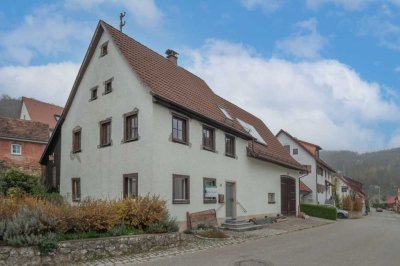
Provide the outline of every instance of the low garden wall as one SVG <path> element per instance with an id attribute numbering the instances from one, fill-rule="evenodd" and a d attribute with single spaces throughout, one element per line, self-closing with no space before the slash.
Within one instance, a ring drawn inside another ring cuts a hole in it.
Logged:
<path id="1" fill-rule="evenodd" d="M 58 248 L 46 256 L 41 256 L 39 249 L 36 247 L 22 247 L 0 246 L 0 265 L 49 265 L 73 263 L 79 261 L 85 261 L 97 258 L 122 255 L 128 253 L 135 253 L 148 251 L 160 247 L 174 247 L 179 246 L 182 240 L 182 234 L 176 233 L 157 234 L 113 237 L 82 240 L 63 241 L 58 243 Z"/>
<path id="2" fill-rule="evenodd" d="M 362 218 L 363 215 L 361 211 L 350 211 L 349 214 L 349 219 L 358 219 Z"/>

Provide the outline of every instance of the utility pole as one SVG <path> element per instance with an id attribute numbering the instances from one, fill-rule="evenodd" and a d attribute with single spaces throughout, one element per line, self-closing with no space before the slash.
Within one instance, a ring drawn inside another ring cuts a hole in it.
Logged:
<path id="1" fill-rule="evenodd" d="M 120 31 L 122 32 L 123 27 L 124 27 L 126 22 L 125 22 L 123 18 L 125 17 L 126 13 L 127 12 L 122 12 L 124 13 L 120 13 Z"/>
<path id="2" fill-rule="evenodd" d="M 380 205 L 381 201 L 380 186 L 376 185 L 375 184 L 375 188 L 378 189 L 378 202 Z"/>

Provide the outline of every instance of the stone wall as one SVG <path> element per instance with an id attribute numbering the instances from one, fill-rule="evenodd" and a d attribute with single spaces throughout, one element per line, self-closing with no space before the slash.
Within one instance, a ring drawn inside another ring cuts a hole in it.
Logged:
<path id="1" fill-rule="evenodd" d="M 174 247 L 179 245 L 183 239 L 181 233 L 169 233 L 167 234 L 141 235 L 103 238 L 84 240 L 63 241 L 59 243 L 57 250 L 46 256 L 41 256 L 40 252 L 37 247 L 20 247 L 0 246 L 0 265 L 47 265 L 66 264 L 89 260 L 103 257 L 107 257 L 143 252 L 162 247 Z"/>

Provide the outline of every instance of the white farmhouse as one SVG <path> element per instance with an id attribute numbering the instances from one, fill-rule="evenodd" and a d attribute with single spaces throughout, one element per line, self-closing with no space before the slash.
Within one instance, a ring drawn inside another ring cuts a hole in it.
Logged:
<path id="1" fill-rule="evenodd" d="M 303 167 L 292 158 L 260 119 L 215 94 L 203 80 L 178 65 L 176 52 L 167 49 L 167 59 L 104 22 L 100 21 L 91 42 L 59 122 L 41 159 L 41 163 L 51 169 L 46 171 L 46 180 L 54 180 L 53 186 L 71 201 L 80 201 L 87 197 L 107 199 L 112 199 L 138 195 L 157 194 L 167 201 L 170 213 L 183 223 L 186 219 L 186 213 L 215 209 L 219 219 L 263 216 L 280 213 L 295 214 L 298 208 L 298 176 Z"/>
<path id="2" fill-rule="evenodd" d="M 297 139 L 284 130 L 280 130 L 276 136 L 287 151 L 296 160 L 307 168 L 308 174 L 302 177 L 300 181 L 300 201 L 308 203 L 324 204 L 332 201 L 332 175 L 336 171 L 319 157 L 320 146 L 304 141 Z"/>

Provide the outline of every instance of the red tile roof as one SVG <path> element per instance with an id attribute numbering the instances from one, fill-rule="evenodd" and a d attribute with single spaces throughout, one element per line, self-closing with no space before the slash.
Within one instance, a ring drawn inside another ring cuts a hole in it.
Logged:
<path id="1" fill-rule="evenodd" d="M 30 98 L 22 97 L 22 100 L 26 107 L 30 116 L 31 120 L 34 121 L 41 122 L 49 125 L 50 129 L 54 129 L 56 125 L 57 121 L 54 115 L 61 116 L 63 109 L 62 107 L 40 101 Z"/>
<path id="2" fill-rule="evenodd" d="M 311 193 L 312 191 L 310 188 L 301 181 L 300 182 L 300 191 L 305 192 Z"/>
<path id="3" fill-rule="evenodd" d="M 204 81 L 200 78 L 143 45 L 104 22 L 100 22 L 111 36 L 117 46 L 125 57 L 132 68 L 138 75 L 145 85 L 150 88 L 154 96 L 159 97 L 207 118 L 215 122 L 251 138 L 248 132 L 239 123 L 236 118 L 254 126 L 263 139 L 267 142 L 267 146 L 259 143 L 255 143 L 253 151 L 255 154 L 275 163 L 282 164 L 297 169 L 304 168 L 294 160 L 285 150 L 272 133 L 260 119 L 226 100 L 216 95 Z M 227 119 L 218 106 L 223 106 L 234 119 L 233 120 Z"/>
<path id="4" fill-rule="evenodd" d="M 13 118 L 0 117 L 0 138 L 15 139 L 35 141 L 40 142 L 47 142 L 49 138 L 49 129 L 48 125 L 43 123 Z"/>

